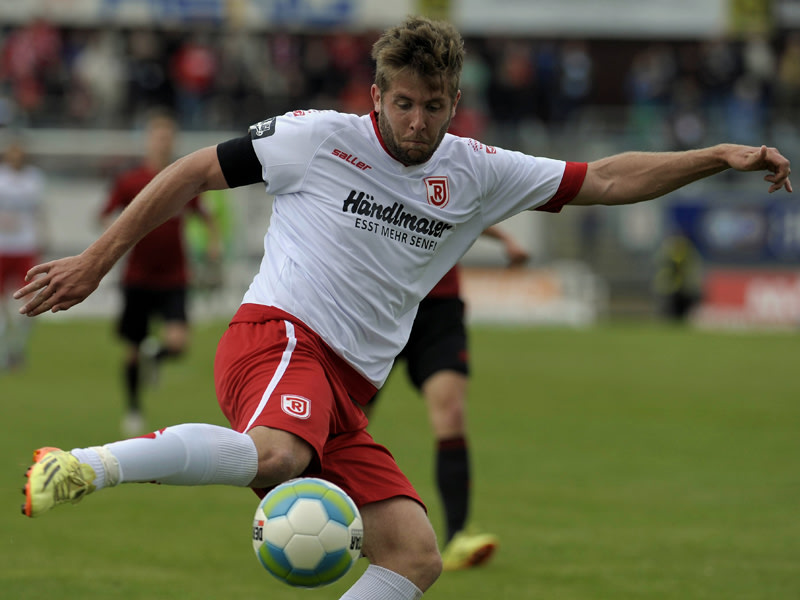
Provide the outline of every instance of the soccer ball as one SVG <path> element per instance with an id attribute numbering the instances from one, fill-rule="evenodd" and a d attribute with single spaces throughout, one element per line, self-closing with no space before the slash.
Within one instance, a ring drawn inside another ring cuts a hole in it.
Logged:
<path id="1" fill-rule="evenodd" d="M 278 579 L 292 586 L 310 588 L 328 585 L 346 574 L 360 557 L 363 532 L 361 516 L 353 500 L 338 486 L 320 478 L 297 478 L 276 486 L 260 502 L 255 513 L 253 525 L 253 545 L 256 555 L 264 568 Z"/>

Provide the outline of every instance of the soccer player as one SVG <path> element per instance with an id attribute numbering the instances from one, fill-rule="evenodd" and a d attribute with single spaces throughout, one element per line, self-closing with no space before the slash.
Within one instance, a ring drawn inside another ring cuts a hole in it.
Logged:
<path id="1" fill-rule="evenodd" d="M 66 310 L 85 299 L 117 260 L 143 236 L 205 190 L 259 184 L 274 196 L 273 213 L 264 241 L 265 257 L 220 343 L 215 361 L 215 393 L 231 428 L 205 424 L 180 424 L 137 438 L 68 451 L 40 447 L 26 476 L 24 514 L 35 517 L 61 504 L 73 502 L 103 488 L 133 481 L 183 485 L 226 484 L 264 490 L 298 475 L 318 475 L 342 487 L 358 504 L 364 524 L 363 552 L 371 564 L 341 599 L 403 600 L 420 598 L 439 576 L 443 565 L 433 530 L 420 497 L 388 451 L 369 436 L 362 406 L 381 386 L 407 340 L 419 303 L 486 228 L 524 210 L 560 211 L 564 205 L 623 204 L 651 199 L 727 169 L 765 172 L 770 191 L 791 190 L 789 161 L 774 148 L 728 144 L 678 153 L 624 153 L 588 163 L 567 162 L 508 151 L 446 133 L 460 98 L 459 80 L 463 62 L 463 39 L 451 24 L 413 17 L 386 31 L 373 46 L 377 77 L 370 90 L 374 111 L 363 116 L 327 111 L 296 111 L 254 124 L 247 135 L 195 151 L 173 163 L 154 178 L 111 226 L 81 254 L 39 264 L 28 272 L 28 282 L 15 296 L 34 294 L 19 310 L 30 316 Z"/>
<path id="2" fill-rule="evenodd" d="M 47 237 L 44 199 L 45 181 L 42 171 L 37 167 L 29 163 L 25 146 L 21 139 L 15 138 L 9 142 L 5 149 L 3 162 L 0 166 L 0 369 L 16 369 L 23 366 L 31 331 L 31 321 L 20 318 L 11 294 L 24 282 L 26 272 L 39 261 Z"/>
<path id="3" fill-rule="evenodd" d="M 408 341 L 398 358 L 404 360 L 410 381 L 425 399 L 436 444 L 434 461 L 436 482 L 443 509 L 446 529 L 442 554 L 444 571 L 461 570 L 485 564 L 495 552 L 499 542 L 495 535 L 466 527 L 470 505 L 472 478 L 467 431 L 466 410 L 469 370 L 468 343 L 465 321 L 465 304 L 461 297 L 459 266 L 455 265 L 436 285 L 420 303 Z M 497 225 L 484 230 L 483 235 L 501 241 L 510 267 L 517 267 L 528 261 L 529 253 L 510 235 Z M 364 408 L 371 420 L 380 392 Z"/>
<path id="4" fill-rule="evenodd" d="M 187 310 L 187 290 L 189 283 L 187 252 L 184 237 L 184 214 L 195 214 L 203 220 L 210 233 L 209 253 L 219 253 L 219 246 L 214 219 L 195 196 L 185 208 L 142 238 L 129 252 L 121 280 L 123 302 L 116 329 L 118 335 L 125 345 L 122 376 L 127 408 L 120 427 L 125 436 L 138 435 L 145 432 L 145 421 L 142 408 L 141 389 L 145 370 L 147 379 L 153 381 L 161 361 L 180 357 L 187 348 L 189 337 Z M 98 218 L 107 224 L 131 203 L 139 192 L 163 169 L 173 162 L 177 124 L 172 116 L 162 111 L 154 111 L 146 122 L 144 156 L 139 164 L 117 176 Z M 149 335 L 156 319 L 161 319 L 160 335 Z"/>

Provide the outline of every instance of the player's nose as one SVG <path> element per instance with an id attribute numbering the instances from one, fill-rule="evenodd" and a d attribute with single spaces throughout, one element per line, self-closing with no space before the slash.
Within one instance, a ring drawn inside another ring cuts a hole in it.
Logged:
<path id="1" fill-rule="evenodd" d="M 412 131 L 417 132 L 424 130 L 425 128 L 424 111 L 420 108 L 414 108 L 410 113 L 409 117 L 410 119 L 409 123 L 409 127 Z"/>

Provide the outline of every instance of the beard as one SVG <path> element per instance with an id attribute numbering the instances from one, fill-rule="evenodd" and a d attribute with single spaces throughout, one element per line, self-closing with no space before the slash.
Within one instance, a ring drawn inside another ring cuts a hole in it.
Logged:
<path id="1" fill-rule="evenodd" d="M 396 136 L 383 110 L 378 113 L 378 124 L 380 133 L 384 144 L 393 157 L 407 166 L 414 166 L 422 164 L 428 161 L 439 146 L 449 128 L 452 117 L 447 119 L 439 131 L 436 138 L 435 142 L 426 147 L 415 146 L 410 149 L 403 148 L 402 144 Z"/>

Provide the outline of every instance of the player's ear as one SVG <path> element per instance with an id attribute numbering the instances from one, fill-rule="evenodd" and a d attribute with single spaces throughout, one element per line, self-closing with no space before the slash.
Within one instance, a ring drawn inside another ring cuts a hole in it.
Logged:
<path id="1" fill-rule="evenodd" d="M 461 97 L 461 90 L 458 90 L 455 98 L 454 101 L 451 113 L 451 118 L 455 116 L 456 112 L 456 108 L 459 101 Z"/>
<path id="2" fill-rule="evenodd" d="M 371 96 L 373 103 L 373 108 L 376 112 L 380 112 L 381 100 L 381 92 L 376 84 L 372 84 L 370 91 Z"/>

